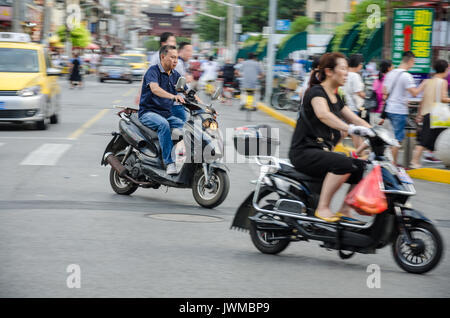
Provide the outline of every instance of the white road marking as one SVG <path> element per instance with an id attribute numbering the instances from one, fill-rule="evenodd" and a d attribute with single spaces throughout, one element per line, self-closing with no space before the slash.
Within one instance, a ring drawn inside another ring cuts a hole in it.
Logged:
<path id="1" fill-rule="evenodd" d="M 20 164 L 23 165 L 55 165 L 59 159 L 72 145 L 70 144 L 44 144 L 29 154 Z"/>
<path id="2" fill-rule="evenodd" d="M 4 139 L 21 140 L 25 140 L 29 139 L 30 140 L 71 140 L 70 138 L 60 137 L 44 137 L 26 136 L 21 137 L 17 136 L 0 136 L 0 139 Z"/>

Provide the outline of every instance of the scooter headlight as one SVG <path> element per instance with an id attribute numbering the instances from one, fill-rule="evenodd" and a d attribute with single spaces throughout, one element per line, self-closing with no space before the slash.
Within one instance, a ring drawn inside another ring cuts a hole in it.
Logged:
<path id="1" fill-rule="evenodd" d="M 202 122 L 202 125 L 205 130 L 209 128 L 209 129 L 213 130 L 217 130 L 218 128 L 218 123 L 214 120 L 210 118 L 208 118 Z"/>

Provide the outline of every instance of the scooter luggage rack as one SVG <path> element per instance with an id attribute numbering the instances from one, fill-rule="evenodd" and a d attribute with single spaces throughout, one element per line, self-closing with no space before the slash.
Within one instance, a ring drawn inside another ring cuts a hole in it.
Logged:
<path id="1" fill-rule="evenodd" d="M 295 213 L 285 212 L 281 211 L 267 210 L 262 208 L 258 206 L 257 202 L 259 197 L 261 186 L 264 182 L 263 181 L 264 177 L 268 174 L 275 173 L 270 171 L 266 173 L 262 171 L 260 177 L 257 181 L 252 203 L 254 209 L 259 212 L 269 214 L 281 216 L 288 217 L 299 220 L 326 224 L 332 226 L 337 226 L 338 224 L 353 228 L 362 229 L 366 229 L 371 227 L 374 223 L 375 217 L 372 217 L 370 221 L 363 225 L 358 225 L 346 222 L 332 223 L 315 217 L 305 216 Z M 259 158 L 271 159 L 275 159 L 275 165 L 269 165 L 265 165 L 259 161 L 258 156 L 255 158 L 258 164 L 262 166 L 260 170 L 266 170 L 270 170 L 270 168 L 275 168 L 279 169 L 280 166 L 276 157 L 264 156 L 259 156 Z M 263 169 L 266 166 L 269 168 Z"/>

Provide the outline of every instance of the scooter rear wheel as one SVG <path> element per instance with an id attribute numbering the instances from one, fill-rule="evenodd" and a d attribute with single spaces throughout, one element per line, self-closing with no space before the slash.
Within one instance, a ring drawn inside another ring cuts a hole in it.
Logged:
<path id="1" fill-rule="evenodd" d="M 112 188 L 117 194 L 124 195 L 130 195 L 135 192 L 138 188 L 138 185 L 135 184 L 130 181 L 119 176 L 118 172 L 112 168 L 111 167 L 110 174 L 110 183 Z M 121 156 L 117 156 L 118 160 L 122 161 L 124 156 L 122 154 Z"/>
<path id="2" fill-rule="evenodd" d="M 257 229 L 255 224 L 251 222 L 250 229 L 250 233 L 251 239 L 256 248 L 261 252 L 265 254 L 273 254 L 271 255 L 277 254 L 283 251 L 287 248 L 291 241 L 287 239 L 273 240 L 269 239 L 280 235 L 275 232 L 271 231 L 261 231 Z M 268 210 L 273 209 L 273 205 L 267 205 L 262 208 Z M 268 215 L 264 217 L 269 217 Z"/>

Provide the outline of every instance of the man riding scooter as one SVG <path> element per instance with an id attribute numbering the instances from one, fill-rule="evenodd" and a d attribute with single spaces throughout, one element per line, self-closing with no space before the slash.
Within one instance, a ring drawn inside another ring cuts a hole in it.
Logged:
<path id="1" fill-rule="evenodd" d="M 175 164 L 171 154 L 172 153 L 173 143 L 171 137 L 171 129 L 176 128 L 182 128 L 184 124 L 182 120 L 176 117 L 172 113 L 172 108 L 175 101 L 182 104 L 185 103 L 184 98 L 176 93 L 176 84 L 181 75 L 175 70 L 178 60 L 178 53 L 175 46 L 167 45 L 161 48 L 159 52 L 160 56 L 160 63 L 150 67 L 144 75 L 139 106 L 139 120 L 146 126 L 153 130 L 157 131 L 167 174 L 172 175 L 177 173 Z"/>

